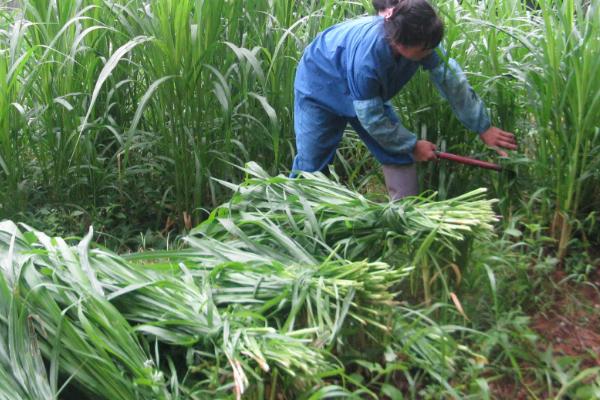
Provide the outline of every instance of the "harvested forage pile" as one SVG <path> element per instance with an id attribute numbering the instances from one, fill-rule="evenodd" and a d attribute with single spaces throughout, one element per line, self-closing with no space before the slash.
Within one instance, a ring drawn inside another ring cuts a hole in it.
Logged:
<path id="1" fill-rule="evenodd" d="M 429 319 L 410 317 L 420 313 L 398 307 L 398 288 L 420 267 L 458 253 L 457 243 L 478 235 L 489 236 L 495 217 L 482 189 L 444 202 L 416 198 L 385 204 L 375 203 L 316 173 L 297 179 L 267 176 L 256 164 L 248 164 L 246 183 L 231 186 L 236 192 L 229 203 L 216 209 L 209 219 L 185 239 L 187 247 L 179 251 L 147 252 L 122 257 L 92 245 L 92 230 L 78 245 L 7 221 L 0 225 L 0 399 L 57 398 L 63 382 L 97 398 L 115 399 L 226 398 L 245 395 L 259 399 L 269 389 L 290 397 L 342 395 L 349 390 L 335 385 L 343 382 L 344 366 L 337 356 L 353 349 L 357 334 L 375 350 L 402 353 L 402 359 L 426 370 L 438 359 L 452 372 L 451 354 L 465 350 Z M 355 394 L 377 396 L 358 384 Z M 442 383 L 447 376 L 436 372 L 431 376 Z M 419 331 L 432 333 L 419 337 Z"/>
<path id="2" fill-rule="evenodd" d="M 305 173 L 295 180 L 283 176 L 271 177 L 254 162 L 245 167 L 247 175 L 245 182 L 239 185 L 221 182 L 236 192 L 230 201 L 213 211 L 210 218 L 191 232 L 193 238 L 211 238 L 221 241 L 233 241 L 252 251 L 269 254 L 280 259 L 294 259 L 299 262 L 310 263 L 317 257 L 339 258 L 345 260 L 381 260 L 398 267 L 415 269 L 413 277 L 420 276 L 423 281 L 425 301 L 431 302 L 431 267 L 437 270 L 436 276 L 443 278 L 443 270 L 450 264 L 456 271 L 461 256 L 473 239 L 488 240 L 493 234 L 492 224 L 498 220 L 492 209 L 494 201 L 485 198 L 486 189 L 479 189 L 448 200 L 434 201 L 433 196 L 425 198 L 414 197 L 387 203 L 374 202 L 319 173 Z"/>
<path id="3" fill-rule="evenodd" d="M 301 178 L 293 179 L 281 176 L 271 177 L 255 163 L 249 163 L 245 169 L 247 177 L 244 183 L 237 185 L 221 182 L 235 191 L 231 200 L 214 211 L 208 220 L 192 231 L 192 235 L 209 237 L 219 240 L 230 240 L 234 238 L 245 242 L 248 247 L 272 252 L 281 257 L 281 252 L 302 262 L 310 261 L 315 255 L 330 255 L 334 252 L 345 259 L 384 258 L 394 251 L 418 248 L 425 240 L 438 242 L 450 250 L 455 250 L 455 242 L 474 237 L 484 239 L 492 234 L 492 225 L 497 219 L 492 209 L 494 200 L 485 199 L 486 189 L 478 189 L 458 197 L 442 201 L 434 201 L 433 197 L 423 198 L 414 197 L 388 203 L 376 203 L 332 180 L 321 174 L 303 173 Z M 290 247 L 286 241 L 289 236 L 302 247 Z"/>

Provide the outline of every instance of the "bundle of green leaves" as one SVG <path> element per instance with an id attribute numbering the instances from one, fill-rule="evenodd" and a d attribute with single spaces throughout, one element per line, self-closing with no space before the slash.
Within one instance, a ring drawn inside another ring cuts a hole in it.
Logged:
<path id="1" fill-rule="evenodd" d="M 14 350 L 0 354 L 0 378 L 27 394 L 34 390 L 59 393 L 59 382 L 76 382 L 80 390 L 101 398 L 186 398 L 250 394 L 264 397 L 265 390 L 288 393 L 291 397 L 346 393 L 345 366 L 340 356 L 368 346 L 375 357 L 396 351 L 443 383 L 450 372 L 439 375 L 431 365 L 446 365 L 445 370 L 452 370 L 451 355 L 461 349 L 442 327 L 399 306 L 400 289 L 415 268 L 425 265 L 417 259 L 438 260 L 437 248 L 451 255 L 458 252 L 455 243 L 476 235 L 489 235 L 494 218 L 490 201 L 483 199 L 481 191 L 453 200 L 410 199 L 388 204 L 375 203 L 323 176 L 310 174 L 300 179 L 269 176 L 254 163 L 246 168 L 249 175 L 228 204 L 219 208 L 185 240 L 188 246 L 180 250 L 145 252 L 122 257 L 92 244 L 93 230 L 78 243 L 44 234 L 27 226 L 5 222 L 0 225 L 1 305 L 10 317 L 0 320 L 0 339 L 10 342 L 18 331 L 28 328 L 28 335 L 20 335 L 20 348 L 40 348 L 20 364 L 14 361 Z M 351 389 L 377 397 L 374 393 L 356 383 Z M 393 265 L 380 260 L 382 256 L 399 261 Z M 49 373 L 45 372 L 42 358 L 48 361 Z"/>
<path id="2" fill-rule="evenodd" d="M 469 245 L 472 240 L 489 240 L 494 236 L 492 224 L 498 220 L 492 208 L 495 200 L 485 199 L 486 189 L 478 189 L 455 198 L 435 202 L 435 195 L 409 198 L 394 202 L 378 203 L 321 174 L 303 173 L 300 178 L 292 179 L 282 176 L 271 177 L 257 164 L 249 162 L 244 169 L 247 175 L 246 180 L 240 185 L 220 182 L 235 191 L 230 201 L 213 211 L 210 218 L 191 232 L 191 238 L 209 237 L 217 240 L 242 242 L 247 249 L 281 258 L 295 259 L 299 262 L 312 262 L 315 257 L 340 259 L 357 261 L 367 259 L 371 261 L 382 260 L 397 267 L 411 268 L 427 282 L 424 288 L 426 301 L 432 300 L 429 291 L 431 266 L 437 269 L 436 276 L 443 277 L 442 271 L 450 264 L 455 271 L 459 263 L 466 264 Z M 187 238 L 193 244 L 193 239 Z"/>
<path id="3" fill-rule="evenodd" d="M 58 371 L 68 380 L 74 379 L 83 389 L 101 397 L 111 398 L 172 398 L 175 391 L 183 390 L 178 381 L 174 391 L 174 380 L 168 384 L 159 368 L 159 347 L 153 359 L 149 350 L 149 339 L 164 344 L 163 350 L 177 346 L 189 349 L 186 358 L 187 374 L 197 374 L 195 378 L 186 378 L 192 392 L 205 393 L 210 390 L 228 392 L 232 387 L 239 396 L 247 389 L 252 381 L 260 380 L 254 366 L 265 372 L 278 368 L 291 377 L 304 375 L 304 382 L 319 381 L 312 377 L 320 371 L 339 369 L 318 348 L 309 346 L 316 336 L 317 328 L 300 331 L 289 329 L 282 333 L 266 324 L 262 316 L 247 309 L 227 307 L 216 308 L 208 278 L 201 273 L 195 278 L 183 263 L 164 262 L 164 254 L 159 253 L 155 264 L 129 262 L 114 254 L 101 249 L 89 249 L 92 232 L 77 246 L 69 245 L 62 238 L 51 238 L 40 232 L 29 229 L 22 233 L 13 223 L 5 222 L 0 228 L 3 264 L 2 277 L 8 281 L 17 273 L 20 278 L 11 290 L 3 290 L 2 306 L 8 307 L 14 303 L 25 309 L 24 315 L 36 315 L 29 327 L 39 335 L 30 339 L 31 345 L 39 343 L 43 354 L 52 364 L 51 372 L 56 387 Z M 164 372 L 175 376 L 177 368 L 167 356 L 170 370 Z M 17 329 L 15 322 L 6 321 L 6 329 Z M 221 384 L 233 379 L 232 386 Z M 170 257 L 179 258 L 181 254 L 175 253 Z"/>

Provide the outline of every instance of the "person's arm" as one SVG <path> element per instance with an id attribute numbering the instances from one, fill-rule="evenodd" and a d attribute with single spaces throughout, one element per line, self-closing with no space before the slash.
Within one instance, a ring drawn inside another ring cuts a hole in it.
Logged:
<path id="1" fill-rule="evenodd" d="M 391 154 L 404 155 L 411 155 L 415 161 L 426 161 L 436 158 L 435 153 L 435 145 L 429 142 L 422 140 L 417 140 L 416 135 L 407 129 L 398 121 L 394 121 L 386 114 L 383 101 L 381 97 L 376 97 L 368 100 L 357 100 L 353 101 L 355 111 L 358 119 L 367 132 L 383 147 Z"/>
<path id="2" fill-rule="evenodd" d="M 484 103 L 469 84 L 465 75 L 457 62 L 450 58 L 446 63 L 442 61 L 439 55 L 435 52 L 423 62 L 423 67 L 429 71 L 430 79 L 444 98 L 448 100 L 454 113 L 466 128 L 479 134 L 480 139 L 487 145 L 491 147 L 500 147 L 512 150 L 517 149 L 515 138 L 513 134 L 502 130 L 492 125 Z M 498 151 L 502 156 L 506 156 L 506 152 Z"/>
<path id="3" fill-rule="evenodd" d="M 429 70 L 429 75 L 431 80 L 439 92 L 450 104 L 455 115 L 466 128 L 479 134 L 484 132 L 491 127 L 489 115 L 485 109 L 485 105 L 469 84 L 464 73 L 458 64 L 454 59 L 448 59 L 447 63 L 440 61 L 437 65 Z"/>
<path id="4" fill-rule="evenodd" d="M 407 154 L 411 153 L 417 140 L 415 135 L 407 129 L 399 122 L 395 122 L 386 114 L 383 101 L 381 97 L 377 97 L 367 100 L 354 100 L 353 104 L 358 119 L 367 132 L 382 146 L 389 152 L 395 154 Z"/>

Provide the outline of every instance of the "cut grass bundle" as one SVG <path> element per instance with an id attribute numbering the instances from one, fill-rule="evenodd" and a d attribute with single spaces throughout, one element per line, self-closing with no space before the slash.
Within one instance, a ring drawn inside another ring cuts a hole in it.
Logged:
<path id="1" fill-rule="evenodd" d="M 222 244 L 213 240 L 188 237 L 187 241 L 201 259 L 206 260 L 215 254 L 219 254 L 218 259 L 229 257 L 229 262 L 220 262 L 207 276 L 214 288 L 213 297 L 218 305 L 243 304 L 272 319 L 285 331 L 295 328 L 318 327 L 317 334 L 321 342 L 331 343 L 345 323 L 347 317 L 360 324 L 387 330 L 386 321 L 394 301 L 393 287 L 401 282 L 409 273 L 411 269 L 393 269 L 386 263 L 352 262 L 340 260 L 326 260 L 320 263 L 301 263 L 291 260 L 284 261 L 256 262 L 256 255 L 243 247 L 248 243 L 227 242 Z M 254 261 L 239 262 L 242 257 Z"/>
<path id="2" fill-rule="evenodd" d="M 111 399 L 154 398 L 169 398 L 161 373 L 157 371 L 151 358 L 143 348 L 131 327 L 111 303 L 104 299 L 86 261 L 85 248 L 81 247 L 82 254 L 59 239 L 52 240 L 40 233 L 22 235 L 14 224 L 4 222 L 0 228 L 3 264 L 2 271 L 5 278 L 14 285 L 12 301 L 19 301 L 33 317 L 31 324 L 40 340 L 41 351 L 50 362 L 50 373 L 55 382 L 59 369 L 68 377 L 72 377 L 89 392 Z M 37 240 L 54 251 L 47 257 L 29 244 Z"/>
<path id="3" fill-rule="evenodd" d="M 38 345 L 38 339 L 34 328 L 35 316 L 29 314 L 18 292 L 18 282 L 22 279 L 17 275 L 11 284 L 6 280 L 4 273 L 0 273 L 0 400 L 12 400 L 28 398 L 35 399 L 57 399 L 56 381 L 51 383 L 40 353 Z"/>
<path id="4" fill-rule="evenodd" d="M 296 395 L 323 386 L 340 393 L 345 390 L 325 385 L 324 378 L 333 379 L 344 371 L 331 352 L 350 342 L 343 336 L 363 327 L 378 327 L 377 333 L 367 328 L 367 336 L 389 338 L 394 302 L 393 287 L 407 275 L 408 269 L 393 269 L 388 264 L 325 259 L 314 265 L 294 262 L 290 258 L 272 259 L 269 254 L 251 253 L 244 242 L 218 242 L 210 238 L 188 238 L 191 248 L 180 251 L 145 253 L 123 258 L 101 249 L 90 249 L 91 233 L 76 246 L 28 228 L 22 234 L 14 224 L 4 222 L 0 230 L 3 258 L 3 279 L 13 282 L 17 270 L 23 277 L 18 283 L 25 315 L 35 314 L 34 329 L 41 338 L 40 345 L 44 357 L 50 361 L 50 375 L 55 383 L 58 375 L 77 383 L 83 390 L 104 398 L 170 398 L 179 394 L 192 397 L 212 394 L 220 398 L 234 390 L 238 398 L 244 393 L 258 393 L 265 389 L 265 382 L 281 379 L 282 390 Z M 157 341 L 155 358 L 150 357 L 149 340 Z M 3 296 L 3 307 L 12 299 Z M 180 356 L 178 348 L 184 349 L 185 357 Z"/>
<path id="5" fill-rule="evenodd" d="M 266 325 L 267 320 L 262 302 L 274 304 L 278 299 L 283 302 L 293 296 L 289 291 L 282 300 L 280 291 L 263 293 L 271 277 L 267 272 L 267 267 L 256 268 L 251 264 L 237 264 L 237 268 L 221 261 L 213 265 L 210 259 L 206 260 L 195 251 L 149 252 L 128 257 L 129 262 L 109 252 L 97 249 L 89 252 L 90 268 L 96 275 L 107 296 L 129 321 L 133 322 L 135 331 L 170 345 L 192 348 L 210 355 L 212 362 L 205 366 L 209 369 L 222 364 L 229 365 L 228 369 L 216 368 L 215 372 L 221 381 L 230 375 L 234 376 L 236 389 L 240 394 L 251 384 L 260 382 L 260 375 L 254 371 L 253 364 L 257 365 L 265 374 L 278 369 L 282 375 L 302 376 L 302 381 L 309 383 L 316 372 L 336 369 L 317 348 L 313 349 L 309 345 L 320 332 L 317 328 L 312 329 L 279 331 Z M 227 277 L 237 271 L 241 274 L 256 271 L 260 293 L 254 281 L 254 295 L 243 296 L 244 287 L 242 283 L 228 292 L 222 288 L 229 283 Z M 199 365 L 192 363 L 188 367 L 193 371 L 202 371 Z M 201 384 L 197 390 L 208 390 Z M 131 262 L 139 258 L 143 263 Z M 231 307 L 233 303 L 245 307 Z"/>
<path id="6" fill-rule="evenodd" d="M 212 290 L 205 276 L 193 277 L 183 264 L 158 263 L 154 265 L 128 263 L 114 254 L 101 250 L 88 250 L 91 234 L 77 246 L 69 246 L 61 238 L 50 238 L 42 233 L 30 230 L 22 235 L 14 224 L 4 223 L 1 228 L 4 254 L 12 264 L 2 271 L 4 276 L 12 276 L 14 271 L 22 271 L 27 278 L 18 290 L 26 295 L 23 303 L 29 313 L 35 312 L 36 329 L 44 337 L 41 346 L 45 356 L 52 361 L 54 374 L 59 370 L 79 383 L 85 390 L 107 398 L 171 398 L 162 373 L 139 341 L 142 336 L 170 345 L 187 348 L 207 357 L 209 361 L 192 358 L 187 363 L 186 388 L 177 385 L 178 389 L 205 393 L 210 390 L 222 390 L 220 382 L 232 380 L 232 387 L 239 396 L 251 386 L 263 382 L 255 366 L 265 374 L 278 370 L 280 375 L 294 377 L 309 387 L 320 382 L 318 374 L 331 375 L 326 371 L 339 371 L 332 358 L 311 345 L 317 336 L 318 328 L 299 330 L 287 329 L 284 334 L 265 324 L 266 319 L 253 310 L 231 307 L 228 302 L 219 310 L 212 301 Z M 125 368 L 126 374 L 114 368 Z M 164 260 L 164 253 L 155 256 Z M 11 251 L 10 242 L 17 243 Z M 173 368 L 167 373 L 175 375 Z M 199 379 L 212 376 L 216 379 Z"/>
<path id="7" fill-rule="evenodd" d="M 206 236 L 222 241 L 233 240 L 242 241 L 253 248 L 294 257 L 303 262 L 310 261 L 312 254 L 322 257 L 338 257 L 353 260 L 369 259 L 373 261 L 382 259 L 394 265 L 405 266 L 418 266 L 423 279 L 426 301 L 432 300 L 429 290 L 431 278 L 429 268 L 434 267 L 440 277 L 444 267 L 458 260 L 471 239 L 487 240 L 494 234 L 492 225 L 497 219 L 492 209 L 493 200 L 484 199 L 485 189 L 479 189 L 455 198 L 442 201 L 433 201 L 433 196 L 426 198 L 411 198 L 384 204 L 374 202 L 321 174 L 303 174 L 302 178 L 292 179 L 281 176 L 271 177 L 255 163 L 249 163 L 244 170 L 248 175 L 245 182 L 239 185 L 221 182 L 236 192 L 230 201 L 212 212 L 209 219 L 191 232 L 192 236 Z M 288 237 L 300 246 L 287 246 Z"/>
<path id="8" fill-rule="evenodd" d="M 327 255 L 337 248 L 344 257 L 355 259 L 367 256 L 378 258 L 397 250 L 392 244 L 399 245 L 404 240 L 418 240 L 434 232 L 449 249 L 453 248 L 452 241 L 477 236 L 483 239 L 492 233 L 492 225 L 497 219 L 492 209 L 493 200 L 484 199 L 485 189 L 479 189 L 455 198 L 439 202 L 433 201 L 433 196 L 426 198 L 411 198 L 389 203 L 376 203 L 330 179 L 321 174 L 304 173 L 300 179 L 292 179 L 281 176 L 271 177 L 255 163 L 250 163 L 243 169 L 248 175 L 244 183 L 237 185 L 220 181 L 236 192 L 231 200 L 214 211 L 208 220 L 192 231 L 193 236 L 199 234 L 217 239 L 240 234 L 235 228 L 240 228 L 242 232 L 261 232 L 270 233 L 273 241 L 277 240 L 277 229 L 289 234 L 305 246 L 306 252 Z"/>
<path id="9" fill-rule="evenodd" d="M 35 329 L 42 338 L 40 346 L 45 359 L 50 360 L 52 383 L 60 373 L 94 395 L 110 398 L 161 398 L 205 396 L 224 397 L 233 391 L 238 399 L 246 392 L 261 398 L 268 386 L 273 394 L 280 390 L 296 397 L 303 393 L 345 393 L 345 389 L 332 385 L 345 370 L 334 355 L 356 344 L 356 331 L 361 343 L 382 354 L 384 345 L 410 356 L 409 360 L 424 368 L 432 357 L 445 359 L 446 335 L 417 320 L 411 328 L 433 332 L 423 341 L 408 332 L 395 343 L 392 335 L 397 291 L 412 270 L 410 262 L 394 267 L 380 261 L 346 260 L 344 256 L 365 257 L 368 251 L 349 253 L 362 240 L 378 239 L 391 226 L 394 230 L 381 247 L 403 261 L 416 255 L 433 261 L 439 255 L 431 252 L 434 243 L 454 254 L 454 241 L 464 239 L 474 232 L 487 232 L 493 219 L 488 201 L 449 200 L 433 206 L 415 200 L 383 205 L 372 202 L 318 174 L 299 179 L 271 178 L 255 165 L 248 166 L 265 179 L 249 178 L 232 199 L 232 209 L 221 208 L 214 214 L 226 212 L 229 218 L 215 219 L 197 229 L 205 235 L 185 238 L 190 247 L 179 251 L 149 252 L 120 257 L 100 248 L 90 249 L 92 231 L 76 246 L 26 227 L 23 234 L 13 223 L 2 223 L 0 234 L 5 262 L 2 271 L 5 280 L 12 283 L 17 270 L 23 277 L 19 284 L 25 311 L 36 314 Z M 401 253 L 410 248 L 393 245 L 422 235 L 414 254 Z M 301 225 L 319 230 L 320 243 L 314 244 Z M 236 214 L 234 209 L 248 204 L 252 193 L 254 205 Z M 351 209 L 364 211 L 358 222 L 352 219 Z M 155 357 L 151 357 L 149 341 L 155 341 Z M 419 223 L 409 228 L 411 214 Z M 275 390 L 278 380 L 285 386 Z M 430 343 L 440 340 L 438 348 Z M 323 203 L 336 208 L 332 212 Z"/>

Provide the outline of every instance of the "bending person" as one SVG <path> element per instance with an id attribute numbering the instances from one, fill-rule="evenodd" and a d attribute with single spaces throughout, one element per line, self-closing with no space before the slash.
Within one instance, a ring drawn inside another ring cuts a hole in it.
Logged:
<path id="1" fill-rule="evenodd" d="M 388 16 L 373 16 L 354 19 L 335 25 L 320 33 L 306 49 L 298 66 L 295 83 L 294 127 L 296 136 L 297 154 L 292 165 L 292 176 L 301 171 L 324 171 L 334 158 L 336 150 L 348 123 L 352 126 L 378 161 L 382 164 L 386 184 L 392 200 L 419 193 L 414 162 L 436 159 L 434 143 L 419 139 L 402 125 L 389 102 L 398 93 L 420 68 L 427 70 L 436 88 L 450 103 L 455 114 L 465 127 L 479 134 L 479 138 L 488 146 L 513 150 L 517 148 L 514 135 L 492 126 L 484 104 L 472 89 L 460 67 L 452 58 L 445 62 L 440 55 L 444 51 L 438 46 L 443 36 L 443 24 L 427 0 L 399 0 L 392 10 L 383 9 Z"/>

